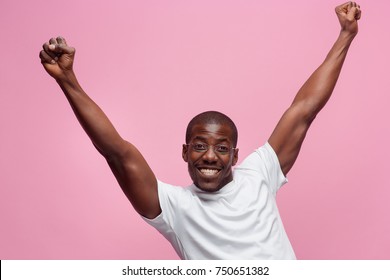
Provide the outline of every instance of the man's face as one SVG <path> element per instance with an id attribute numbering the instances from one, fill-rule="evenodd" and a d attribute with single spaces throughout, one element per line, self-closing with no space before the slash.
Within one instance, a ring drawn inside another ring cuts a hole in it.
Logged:
<path id="1" fill-rule="evenodd" d="M 238 149 L 233 149 L 232 136 L 232 130 L 228 125 L 222 124 L 197 124 L 193 126 L 189 143 L 183 145 L 183 149 L 182 154 L 184 161 L 188 163 L 188 170 L 191 178 L 196 186 L 203 191 L 212 192 L 217 191 L 233 180 L 232 168 L 236 163 L 238 159 Z"/>

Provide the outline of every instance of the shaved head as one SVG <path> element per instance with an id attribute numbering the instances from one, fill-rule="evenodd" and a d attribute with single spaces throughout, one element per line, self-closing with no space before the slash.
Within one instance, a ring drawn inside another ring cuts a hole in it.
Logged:
<path id="1" fill-rule="evenodd" d="M 191 139 L 191 135 L 193 127 L 198 124 L 216 124 L 225 125 L 229 126 L 232 132 L 232 138 L 231 140 L 234 146 L 235 147 L 236 147 L 238 139 L 238 132 L 236 126 L 232 120 L 227 116 L 224 114 L 217 111 L 206 111 L 195 116 L 189 123 L 187 127 L 186 134 L 186 141 L 187 145 L 189 143 Z"/>

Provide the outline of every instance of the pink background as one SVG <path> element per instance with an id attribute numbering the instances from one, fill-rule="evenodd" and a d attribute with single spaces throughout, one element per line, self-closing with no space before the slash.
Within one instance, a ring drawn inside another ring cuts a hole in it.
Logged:
<path id="1" fill-rule="evenodd" d="M 300 86 L 322 61 L 338 35 L 339 25 L 333 9 L 340 1 L 299 0 L 295 1 L 171 1 L 32 1 L 0 0 L 1 47 L 0 90 L 1 153 L 0 162 L 0 259 L 177 259 L 174 251 L 159 233 L 141 220 L 122 193 L 104 160 L 95 150 L 77 122 L 58 86 L 42 69 L 38 56 L 42 44 L 52 36 L 63 35 L 77 50 L 75 70 L 83 87 L 108 115 L 123 136 L 138 146 L 160 179 L 175 184 L 188 185 L 190 181 L 181 153 L 185 127 L 190 118 L 201 111 L 212 109 L 223 111 L 234 119 L 240 131 L 239 142 L 241 159 L 266 141 L 284 110 L 288 107 Z M 361 4 L 363 12 L 359 34 L 351 48 L 333 97 L 318 117 L 309 132 L 297 163 L 289 175 L 290 183 L 279 192 L 278 199 L 281 214 L 298 259 L 390 259 L 390 187 L 387 174 L 389 170 L 389 62 L 390 38 L 388 18 L 389 1 L 374 1 L 362 0 Z"/>

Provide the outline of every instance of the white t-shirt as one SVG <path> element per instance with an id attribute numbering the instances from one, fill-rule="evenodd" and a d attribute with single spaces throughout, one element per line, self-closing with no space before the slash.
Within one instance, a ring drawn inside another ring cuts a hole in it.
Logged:
<path id="1" fill-rule="evenodd" d="M 183 259 L 295 259 L 295 255 L 283 226 L 277 207 L 275 198 L 277 190 L 287 181 L 281 170 L 277 156 L 271 146 L 267 143 L 247 157 L 233 172 L 233 180 L 217 192 L 210 193 L 200 190 L 194 184 L 186 188 L 172 186 L 159 181 L 158 186 L 159 199 L 162 213 L 154 219 L 143 218 L 168 239 L 178 254 Z"/>

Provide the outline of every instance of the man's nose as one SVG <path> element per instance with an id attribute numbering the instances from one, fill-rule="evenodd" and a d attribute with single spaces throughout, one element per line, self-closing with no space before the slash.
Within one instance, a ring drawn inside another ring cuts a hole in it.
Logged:
<path id="1" fill-rule="evenodd" d="M 208 150 L 203 154 L 203 159 L 208 162 L 213 162 L 217 160 L 218 158 L 216 153 L 214 149 L 214 146 L 209 146 Z"/>

